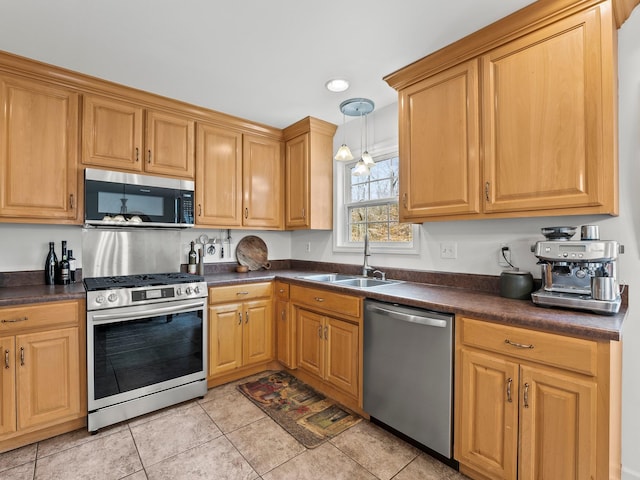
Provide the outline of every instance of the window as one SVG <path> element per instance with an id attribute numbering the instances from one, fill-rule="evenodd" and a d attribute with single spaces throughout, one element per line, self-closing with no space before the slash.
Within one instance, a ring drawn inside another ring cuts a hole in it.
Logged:
<path id="1" fill-rule="evenodd" d="M 344 209 L 342 213 L 342 243 L 337 247 L 360 247 L 364 239 L 364 233 L 368 232 L 371 245 L 389 251 L 396 249 L 401 250 L 414 249 L 414 237 L 416 228 L 412 224 L 399 223 L 399 215 L 398 194 L 399 190 L 398 177 L 399 158 L 396 152 L 374 158 L 375 163 L 368 176 L 356 176 L 352 175 L 356 162 L 352 162 L 345 165 L 342 177 L 344 185 Z"/>

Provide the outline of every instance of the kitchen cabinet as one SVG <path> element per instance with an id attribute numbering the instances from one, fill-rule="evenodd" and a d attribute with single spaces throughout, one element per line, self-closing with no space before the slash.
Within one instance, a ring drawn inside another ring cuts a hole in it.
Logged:
<path id="1" fill-rule="evenodd" d="M 285 230 L 304 229 L 323 229 L 328 230 L 333 228 L 333 138 L 336 129 L 335 125 L 310 117 L 306 118 L 284 129 L 285 151 Z"/>
<path id="2" fill-rule="evenodd" d="M 14 222 L 53 223 L 79 223 L 78 205 L 79 201 L 77 156 L 79 111 L 79 97 L 76 92 L 50 83 L 2 74 L 0 78 L 0 155 L 0 220 Z"/>
<path id="3" fill-rule="evenodd" d="M 208 313 L 209 331 L 209 378 L 214 377 L 248 367 L 265 364 L 273 359 L 272 346 L 273 341 L 272 332 L 273 310 L 271 281 L 262 283 L 216 287 L 209 288 L 209 305 Z"/>
<path id="4" fill-rule="evenodd" d="M 290 307 L 290 284 L 280 281 L 275 281 L 275 314 L 276 336 L 276 358 L 282 365 L 292 369 L 296 368 L 295 349 L 295 322 L 292 321 Z"/>
<path id="5" fill-rule="evenodd" d="M 472 478 L 519 479 L 545 478 L 550 479 L 620 478 L 620 459 L 619 444 L 614 439 L 619 433 L 619 391 L 611 387 L 619 382 L 619 342 L 600 342 L 551 334 L 459 317 L 456 334 L 455 457 L 460 463 L 461 471 Z"/>
<path id="6" fill-rule="evenodd" d="M 210 227 L 227 228 L 251 227 L 257 229 L 281 229 L 283 224 L 283 202 L 282 183 L 283 167 L 280 141 L 217 126 L 199 123 L 197 139 L 196 212 L 196 224 Z"/>
<path id="7" fill-rule="evenodd" d="M 361 407 L 362 389 L 362 298 L 329 291 L 291 285 L 291 301 L 295 317 L 297 345 L 297 370 L 303 370 L 312 375 L 303 379 L 311 378 L 317 381 L 311 385 L 327 392 L 347 406 L 355 408 Z"/>
<path id="8" fill-rule="evenodd" d="M 194 136 L 195 122 L 187 116 L 143 106 L 137 104 L 97 95 L 83 95 L 83 164 L 112 169 L 119 169 L 145 173 L 193 179 L 195 174 L 194 145 Z"/>
<path id="9" fill-rule="evenodd" d="M 85 403 L 86 375 L 82 367 L 84 359 L 84 321 L 80 322 L 83 308 L 80 302 L 67 301 L 5 308 L 0 309 L 0 343 L 4 368 L 0 369 L 0 452 L 24 444 L 78 428 L 84 424 L 86 413 Z"/>
<path id="10" fill-rule="evenodd" d="M 618 169 L 616 145 L 616 79 L 615 47 L 616 33 L 609 0 L 595 5 L 558 5 L 556 10 L 535 3 L 385 78 L 398 91 L 399 101 L 401 221 L 419 222 L 438 220 L 581 214 L 618 214 Z"/>

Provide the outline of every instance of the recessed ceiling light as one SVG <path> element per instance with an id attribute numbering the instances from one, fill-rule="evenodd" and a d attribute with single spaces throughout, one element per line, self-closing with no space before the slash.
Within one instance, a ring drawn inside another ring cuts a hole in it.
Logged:
<path id="1" fill-rule="evenodd" d="M 341 92 L 346 91 L 349 87 L 349 82 L 345 79 L 338 78 L 327 81 L 325 85 L 328 90 L 332 92 Z"/>

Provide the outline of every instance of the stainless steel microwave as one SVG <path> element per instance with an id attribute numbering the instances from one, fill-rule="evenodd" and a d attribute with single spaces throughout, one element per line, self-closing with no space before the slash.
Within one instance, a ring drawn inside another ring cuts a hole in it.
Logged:
<path id="1" fill-rule="evenodd" d="M 85 171 L 85 226 L 133 227 L 164 227 L 185 228 L 194 226 L 194 181 L 88 168 Z"/>

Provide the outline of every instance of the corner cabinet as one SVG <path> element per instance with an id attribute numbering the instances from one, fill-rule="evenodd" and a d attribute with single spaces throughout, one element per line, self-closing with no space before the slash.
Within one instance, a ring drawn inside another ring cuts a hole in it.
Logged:
<path id="1" fill-rule="evenodd" d="M 84 312 L 83 301 L 67 301 L 0 308 L 0 345 L 2 349 L 3 367 L 0 371 L 0 452 L 61 433 L 79 428 L 86 423 L 86 371 L 84 367 L 85 347 Z"/>
<path id="2" fill-rule="evenodd" d="M 0 220 L 9 221 L 45 223 L 80 223 L 77 156 L 79 121 L 79 94 L 56 85 L 20 77 L 0 74 Z"/>
<path id="3" fill-rule="evenodd" d="M 620 478 L 620 342 L 599 342 L 490 323 L 461 317 L 456 324 L 456 376 L 454 456 L 460 463 L 460 470 L 471 478 L 575 480 L 587 478 L 599 479 Z"/>
<path id="4" fill-rule="evenodd" d="M 195 172 L 194 149 L 194 121 L 186 116 L 150 108 L 134 103 L 97 95 L 83 95 L 83 164 L 107 168 L 111 168 L 193 179 Z"/>
<path id="5" fill-rule="evenodd" d="M 329 230 L 333 228 L 333 139 L 336 129 L 335 125 L 310 117 L 308 117 L 284 129 L 285 149 L 285 230 L 304 229 L 320 229 Z"/>
<path id="6" fill-rule="evenodd" d="M 296 368 L 295 343 L 295 333 L 296 335 L 295 323 L 292 318 L 290 304 L 290 284 L 280 281 L 275 281 L 275 317 L 276 339 L 276 357 L 279 362 L 286 367 L 292 369 Z"/>
<path id="7" fill-rule="evenodd" d="M 399 92 L 400 170 L 401 221 L 419 222 L 437 220 L 583 214 L 618 214 L 618 165 L 616 145 L 616 32 L 609 0 L 595 4 L 560 2 L 550 9 L 535 3 L 385 78 Z"/>

